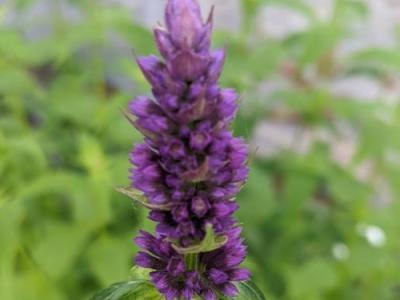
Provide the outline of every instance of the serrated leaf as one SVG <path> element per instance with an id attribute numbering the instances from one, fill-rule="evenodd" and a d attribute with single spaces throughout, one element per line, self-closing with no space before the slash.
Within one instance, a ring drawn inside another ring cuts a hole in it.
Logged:
<path id="1" fill-rule="evenodd" d="M 167 211 L 171 209 L 170 204 L 160 204 L 160 205 L 149 203 L 149 202 L 145 195 L 141 192 L 133 188 L 129 187 L 117 187 L 116 190 L 121 193 L 127 196 L 133 200 L 139 203 L 143 206 L 150 209 L 165 210 Z"/>
<path id="2" fill-rule="evenodd" d="M 139 299 L 144 300 L 162 300 L 163 296 L 157 291 L 149 281 L 143 280 L 135 280 L 126 282 L 117 283 L 97 293 L 90 300 L 135 300 Z"/>
<path id="3" fill-rule="evenodd" d="M 189 247 L 181 247 L 177 245 L 173 244 L 172 243 L 172 247 L 179 253 L 184 254 L 192 254 L 205 252 L 209 252 L 220 248 L 225 245 L 227 241 L 227 237 L 223 235 L 221 235 L 217 236 L 215 233 L 211 224 L 206 225 L 206 234 L 203 240 L 197 244 L 194 245 Z"/>

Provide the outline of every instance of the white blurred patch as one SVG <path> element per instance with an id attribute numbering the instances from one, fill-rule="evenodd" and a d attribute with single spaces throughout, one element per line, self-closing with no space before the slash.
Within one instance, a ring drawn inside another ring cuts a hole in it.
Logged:
<path id="1" fill-rule="evenodd" d="M 307 18 L 303 15 L 295 10 L 285 6 L 279 5 L 265 5 L 258 14 L 256 18 L 257 33 L 261 36 L 265 37 L 269 37 L 279 39 L 283 39 L 295 33 L 303 32 L 309 28 L 309 22 Z"/>
<path id="2" fill-rule="evenodd" d="M 6 18 L 7 25 L 20 28 L 27 38 L 34 40 L 47 37 L 53 34 L 53 29 L 56 21 L 60 19 L 67 22 L 74 23 L 82 20 L 83 16 L 80 10 L 74 5 L 65 0 L 38 0 L 20 10 L 17 11 L 10 6 Z"/>
<path id="3" fill-rule="evenodd" d="M 330 149 L 330 155 L 331 159 L 339 165 L 343 167 L 348 167 L 352 161 L 357 151 L 358 143 L 358 136 L 356 132 L 350 125 L 343 122 L 336 122 L 335 126 L 337 131 L 334 133 L 324 128 L 316 129 L 315 132 L 315 136 L 316 140 L 324 143 L 328 145 Z"/>
<path id="4" fill-rule="evenodd" d="M 230 31 L 239 31 L 241 27 L 242 19 L 242 15 L 241 0 L 202 0 L 198 2 L 200 2 L 202 7 L 203 15 L 207 15 L 213 5 L 215 6 L 214 14 L 215 12 L 214 22 L 216 28 L 225 30 Z"/>
<path id="5" fill-rule="evenodd" d="M 359 234 L 363 236 L 369 243 L 371 245 L 374 247 L 381 247 L 385 245 L 386 241 L 386 235 L 384 231 L 380 227 L 373 225 L 361 224 L 357 226 L 357 230 Z"/>
<path id="6" fill-rule="evenodd" d="M 257 154 L 261 157 L 271 157 L 285 150 L 290 150 L 300 154 L 304 154 L 308 152 L 311 146 L 313 138 L 311 130 L 306 129 L 296 125 L 280 121 L 265 121 L 258 124 L 255 129 L 252 141 L 252 146 L 257 150 Z"/>
<path id="7" fill-rule="evenodd" d="M 348 259 L 350 256 L 350 250 L 346 244 L 342 243 L 336 243 L 332 248 L 332 254 L 336 260 L 340 261 L 344 261 Z"/>
<path id="8" fill-rule="evenodd" d="M 368 37 L 375 45 L 384 46 L 394 46 L 396 42 L 395 37 L 396 26 L 396 22 L 399 22 L 394 18 L 396 17 L 394 8 L 391 4 L 386 1 L 366 0 L 366 2 L 369 8 L 370 15 L 370 19 L 369 24 L 367 24 L 368 36 Z"/>
<path id="9" fill-rule="evenodd" d="M 331 19 L 333 15 L 334 1 L 332 0 L 303 0 L 303 2 L 309 5 L 313 10 L 318 19 L 322 21 L 327 21 Z"/>
<path id="10" fill-rule="evenodd" d="M 334 96 L 341 97 L 349 98 L 362 101 L 369 102 L 381 99 L 384 90 L 379 81 L 369 77 L 362 75 L 356 76 L 341 78 L 334 80 L 331 84 L 330 89 Z"/>
<path id="11" fill-rule="evenodd" d="M 204 0 L 199 1 L 202 9 L 204 19 L 207 17 L 212 5 L 215 5 L 214 18 L 216 28 L 231 31 L 236 31 L 240 30 L 242 18 L 240 0 Z M 126 7 L 132 10 L 135 18 L 139 23 L 149 28 L 154 28 L 157 23 L 164 23 L 164 9 L 166 4 L 166 0 L 107 0 L 108 2 L 121 4 Z"/>
<path id="12" fill-rule="evenodd" d="M 382 178 L 378 178 L 375 182 L 375 192 L 372 199 L 372 204 L 377 208 L 385 208 L 389 206 L 393 201 L 393 197 L 392 192 L 390 185 L 386 179 Z"/>
<path id="13" fill-rule="evenodd" d="M 351 125 L 344 122 L 336 122 L 337 131 L 337 135 L 332 139 L 330 139 L 331 153 L 331 157 L 333 161 L 334 161 L 343 167 L 349 166 L 353 159 L 357 151 L 358 145 L 358 136 L 356 132 Z"/>
<path id="14" fill-rule="evenodd" d="M 399 1 L 391 0 L 364 0 L 368 8 L 369 14 L 366 21 L 362 19 L 352 23 L 352 29 L 353 33 L 350 38 L 343 40 L 338 48 L 338 52 L 340 56 L 347 56 L 357 51 L 371 47 L 392 47 L 396 45 L 396 28 L 399 23 L 400 25 L 400 6 Z"/>
<path id="15" fill-rule="evenodd" d="M 158 23 L 164 23 L 164 10 L 166 2 L 165 0 L 148 0 L 144 1 L 140 0 L 107 0 L 111 3 L 118 3 L 132 11 L 135 21 L 144 26 L 148 28 L 155 28 Z"/>
<path id="16" fill-rule="evenodd" d="M 375 168 L 374 164 L 375 163 L 371 160 L 368 159 L 363 161 L 354 168 L 354 176 L 361 182 L 366 183 L 373 177 Z"/>
<path id="17" fill-rule="evenodd" d="M 353 139 L 346 137 L 338 139 L 333 143 L 331 143 L 331 156 L 332 160 L 336 162 L 343 167 L 348 166 L 351 162 L 356 152 L 357 146 L 356 142 Z"/>

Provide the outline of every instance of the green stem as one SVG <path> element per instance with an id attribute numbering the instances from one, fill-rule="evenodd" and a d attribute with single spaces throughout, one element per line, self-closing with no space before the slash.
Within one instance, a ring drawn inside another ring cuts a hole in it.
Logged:
<path id="1" fill-rule="evenodd" d="M 197 270 L 198 268 L 198 255 L 194 253 L 195 254 L 186 254 L 185 256 L 185 260 L 186 266 L 188 270 Z"/>

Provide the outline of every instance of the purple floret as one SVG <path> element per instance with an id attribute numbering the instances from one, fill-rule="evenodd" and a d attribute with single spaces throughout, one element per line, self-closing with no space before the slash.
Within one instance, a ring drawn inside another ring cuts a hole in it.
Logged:
<path id="1" fill-rule="evenodd" d="M 247 254 L 233 215 L 239 205 L 233 200 L 247 179 L 248 171 L 246 164 L 248 155 L 247 146 L 243 140 L 232 135 L 230 125 L 238 109 L 237 94 L 233 89 L 219 89 L 218 82 L 225 59 L 225 50 L 210 51 L 212 24 L 212 11 L 206 23 L 202 19 L 199 6 L 196 0 L 168 0 L 165 19 L 166 28 L 156 28 L 154 34 L 162 59 L 152 56 L 137 58 L 138 65 L 151 85 L 153 98 L 142 96 L 136 98 L 130 103 L 127 115 L 130 121 L 145 137 L 144 142 L 136 146 L 129 157 L 133 166 L 130 177 L 133 188 L 142 192 L 153 208 L 148 217 L 156 223 L 156 237 L 144 232 L 135 241 L 143 249 L 136 258 L 136 263 L 140 266 L 152 269 L 151 278 L 156 287 L 169 299 L 191 299 L 197 294 L 208 300 L 216 299 L 219 293 L 233 297 L 237 292 L 234 282 L 249 279 L 249 272 L 238 267 Z M 210 223 L 216 235 L 227 237 L 227 243 L 218 249 L 210 252 L 195 254 L 197 269 L 188 268 L 185 255 L 177 252 L 171 244 L 185 248 L 201 243 Z"/>
<path id="2" fill-rule="evenodd" d="M 157 238 L 148 233 L 141 231 L 141 235 L 135 239 L 136 243 L 143 249 L 136 257 L 136 265 L 154 270 L 150 275 L 154 284 L 165 296 L 167 300 L 182 299 L 191 300 L 195 294 L 206 300 L 214 300 L 218 299 L 218 294 L 221 293 L 229 297 L 237 295 L 238 291 L 233 282 L 249 280 L 250 276 L 249 271 L 239 267 L 245 258 L 246 254 L 246 247 L 242 244 L 243 240 L 240 237 L 241 229 L 237 227 L 233 227 L 227 234 L 228 242 L 222 247 L 216 250 L 198 255 L 200 268 L 195 270 L 188 270 L 183 256 L 175 251 L 171 246 L 171 244 L 161 237 Z"/>

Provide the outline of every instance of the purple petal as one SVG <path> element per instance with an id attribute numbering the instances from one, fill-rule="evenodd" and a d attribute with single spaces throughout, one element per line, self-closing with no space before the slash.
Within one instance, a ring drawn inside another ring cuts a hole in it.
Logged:
<path id="1" fill-rule="evenodd" d="M 215 292 L 210 289 L 207 289 L 204 293 L 204 299 L 207 300 L 217 300 L 217 296 Z"/>
<path id="2" fill-rule="evenodd" d="M 166 9 L 166 13 L 165 17 L 167 28 L 171 35 L 173 42 L 178 46 L 189 45 L 193 45 L 196 41 L 198 37 L 200 31 L 203 25 L 202 21 L 200 8 L 196 0 L 169 0 Z"/>
<path id="3" fill-rule="evenodd" d="M 161 106 L 165 109 L 171 111 L 175 111 L 179 106 L 179 100 L 177 96 L 175 95 L 168 94 L 164 94 L 158 98 L 159 101 Z"/>
<path id="4" fill-rule="evenodd" d="M 212 56 L 210 65 L 208 71 L 208 81 L 211 82 L 216 82 L 220 76 L 221 74 L 224 63 L 225 57 L 225 52 L 224 48 L 219 50 L 215 50 L 211 55 Z"/>
<path id="5" fill-rule="evenodd" d="M 151 163 L 151 159 L 152 157 L 151 153 L 148 149 L 148 147 L 144 144 L 138 144 L 131 153 L 130 156 L 130 162 L 135 165 L 138 166 L 142 166 Z"/>
<path id="6" fill-rule="evenodd" d="M 232 179 L 232 175 L 230 170 L 225 169 L 220 171 L 214 176 L 213 176 L 212 180 L 215 184 L 220 186 L 227 183 Z"/>
<path id="7" fill-rule="evenodd" d="M 165 204 L 169 202 L 169 200 L 165 194 L 161 193 L 157 193 L 157 194 L 152 195 L 149 197 L 150 203 L 155 204 Z"/>
<path id="8" fill-rule="evenodd" d="M 139 96 L 129 103 L 129 108 L 131 113 L 138 117 L 147 117 L 149 114 L 149 107 L 153 102 L 147 97 L 143 96 Z"/>
<path id="9" fill-rule="evenodd" d="M 230 275 L 230 279 L 233 281 L 245 281 L 249 280 L 251 275 L 250 276 L 250 271 L 246 269 L 236 269 L 232 271 L 231 271 Z"/>
<path id="10" fill-rule="evenodd" d="M 155 29 L 154 32 L 156 42 L 159 50 L 162 56 L 167 59 L 171 54 L 176 49 L 171 40 L 169 35 L 165 30 L 161 29 Z"/>
<path id="11" fill-rule="evenodd" d="M 183 184 L 182 180 L 176 176 L 174 175 L 168 175 L 165 180 L 166 183 L 169 188 L 180 189 L 182 188 Z M 177 190 L 173 192 L 183 193 L 181 191 Z M 176 199 L 175 198 L 178 196 L 174 194 L 172 198 Z"/>
<path id="12" fill-rule="evenodd" d="M 170 284 L 169 279 L 168 273 L 166 272 L 152 272 L 150 274 L 152 281 L 159 290 L 164 290 L 168 288 Z"/>
<path id="13" fill-rule="evenodd" d="M 141 175 L 150 180 L 154 180 L 160 178 L 161 176 L 161 170 L 157 165 L 153 164 L 152 164 L 145 167 L 140 170 Z"/>
<path id="14" fill-rule="evenodd" d="M 185 274 L 186 278 L 185 284 L 192 289 L 196 290 L 196 291 L 200 289 L 201 287 L 201 282 L 199 274 L 197 271 L 190 271 L 192 272 L 188 272 Z"/>
<path id="15" fill-rule="evenodd" d="M 194 182 L 194 183 L 203 181 L 207 178 L 207 174 L 209 170 L 208 158 L 206 158 L 201 165 L 197 168 L 186 172 L 181 175 L 181 178 L 185 180 L 185 181 Z"/>
<path id="16" fill-rule="evenodd" d="M 150 234 L 146 232 L 141 230 L 140 233 L 141 235 L 135 238 L 134 240 L 137 245 L 144 250 L 145 250 L 149 251 L 155 242 L 155 238 Z"/>
<path id="17" fill-rule="evenodd" d="M 213 283 L 217 285 L 223 284 L 227 282 L 228 282 L 229 278 L 228 274 L 220 270 L 215 269 L 211 269 L 207 274 L 209 279 L 212 280 Z"/>
<path id="18" fill-rule="evenodd" d="M 208 201 L 202 197 L 201 196 L 197 196 L 192 199 L 191 209 L 194 214 L 200 218 L 204 217 L 210 208 L 210 205 Z"/>
<path id="19" fill-rule="evenodd" d="M 203 150 L 209 145 L 212 140 L 212 138 L 210 134 L 206 131 L 202 131 L 198 130 L 193 132 L 192 133 L 190 137 L 190 145 L 193 150 L 195 150 L 199 151 Z"/>
<path id="20" fill-rule="evenodd" d="M 209 50 L 211 42 L 212 28 L 212 17 L 213 9 L 210 13 L 210 15 L 208 23 L 203 27 L 199 33 L 198 42 L 196 46 L 196 51 L 202 53 L 206 52 Z"/>
<path id="21" fill-rule="evenodd" d="M 222 202 L 214 204 L 213 208 L 215 216 L 219 217 L 217 218 L 222 218 L 232 214 L 238 209 L 238 205 L 236 202 L 230 201 L 224 201 L 226 202 Z"/>
<path id="22" fill-rule="evenodd" d="M 192 81 L 204 74 L 208 65 L 208 57 L 204 56 L 194 53 L 191 49 L 186 48 L 180 51 L 172 58 L 168 62 L 168 67 L 173 77 L 185 81 Z"/>
<path id="23" fill-rule="evenodd" d="M 160 222 L 165 222 L 166 218 L 166 212 L 160 211 L 150 211 L 149 215 L 149 219 L 154 221 L 157 222 L 162 223 Z"/>
<path id="24" fill-rule="evenodd" d="M 158 87 L 162 86 L 165 82 L 162 81 L 164 81 L 161 74 L 166 71 L 165 70 L 165 66 L 156 56 L 150 55 L 152 56 L 145 56 L 139 57 L 137 58 L 137 62 L 139 66 L 149 83 L 153 85 L 153 87 Z"/>
<path id="25" fill-rule="evenodd" d="M 227 121 L 231 121 L 234 117 L 238 108 L 238 106 L 236 102 L 238 97 L 236 92 L 232 89 L 225 89 L 220 92 L 220 101 L 218 105 L 218 114 L 220 119 Z"/>
<path id="26" fill-rule="evenodd" d="M 172 211 L 172 214 L 174 219 L 176 222 L 180 222 L 188 220 L 189 216 L 189 212 L 187 206 L 185 205 L 178 205 L 180 206 L 176 206 Z"/>
<path id="27" fill-rule="evenodd" d="M 183 222 L 179 224 L 177 229 L 178 233 L 182 236 L 186 236 L 192 234 L 194 234 L 196 229 L 193 223 L 189 221 L 185 222 Z"/>
<path id="28" fill-rule="evenodd" d="M 199 97 L 198 99 L 191 103 L 183 103 L 180 107 L 178 114 L 176 116 L 178 121 L 183 124 L 186 124 L 192 121 L 195 121 L 203 117 L 206 111 L 206 99 L 203 97 Z"/>
<path id="29" fill-rule="evenodd" d="M 185 288 L 182 293 L 183 298 L 186 300 L 192 300 L 194 295 L 194 291 L 193 290 L 189 288 Z"/>
<path id="30" fill-rule="evenodd" d="M 177 237 L 178 237 L 176 233 L 176 228 L 173 226 L 165 223 L 161 223 L 156 226 L 156 230 L 157 234 L 164 236 Z"/>
<path id="31" fill-rule="evenodd" d="M 223 285 L 222 289 L 221 289 L 223 294 L 228 297 L 235 297 L 239 292 L 235 285 L 231 283 L 227 283 Z"/>
<path id="32" fill-rule="evenodd" d="M 248 175 L 249 170 L 247 166 L 242 166 L 242 167 L 234 171 L 233 175 L 232 180 L 236 182 L 240 182 L 245 181 Z"/>
<path id="33" fill-rule="evenodd" d="M 144 268 L 148 268 L 156 270 L 162 270 L 165 266 L 165 262 L 150 255 L 144 252 L 138 252 L 138 253 L 135 258 L 135 261 L 136 265 L 137 265 Z"/>
<path id="34" fill-rule="evenodd" d="M 182 258 L 180 257 L 174 257 L 170 259 L 167 266 L 167 270 L 172 276 L 176 277 L 184 273 L 185 269 L 185 264 Z"/>
<path id="35" fill-rule="evenodd" d="M 169 149 L 168 150 L 170 156 L 175 159 L 179 159 L 185 156 L 186 152 L 185 151 L 185 147 L 183 143 L 179 140 L 178 140 L 174 139 L 176 140 L 171 140 L 171 141 L 168 146 Z"/>

